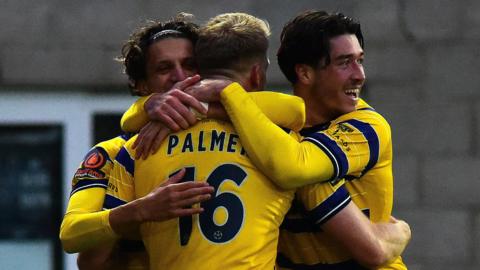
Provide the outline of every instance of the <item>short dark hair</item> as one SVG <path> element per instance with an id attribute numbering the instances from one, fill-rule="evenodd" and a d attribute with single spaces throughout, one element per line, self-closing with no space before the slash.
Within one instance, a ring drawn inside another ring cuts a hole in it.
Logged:
<path id="1" fill-rule="evenodd" d="M 149 46 L 156 41 L 166 38 L 184 38 L 190 40 L 194 46 L 198 38 L 198 25 L 190 21 L 194 17 L 190 14 L 184 13 L 179 13 L 173 18 L 165 22 L 149 21 L 132 33 L 129 39 L 122 46 L 121 55 L 122 56 L 116 59 L 124 65 L 124 71 L 128 77 L 128 85 L 133 96 L 134 95 L 138 95 L 137 88 L 139 81 L 146 79 L 146 53 Z"/>
<path id="2" fill-rule="evenodd" d="M 343 34 L 354 34 L 357 38 L 362 48 L 364 47 L 364 43 L 360 25 L 351 18 L 340 13 L 330 14 L 324 11 L 309 10 L 300 14 L 286 24 L 283 29 L 281 35 L 281 44 L 277 54 L 277 58 L 280 68 L 289 81 L 294 85 L 298 79 L 295 70 L 295 64 L 306 64 L 313 67 L 317 67 L 322 59 L 325 59 L 325 65 L 330 64 L 330 39 Z"/>
<path id="3" fill-rule="evenodd" d="M 195 54 L 196 60 L 200 74 L 204 75 L 211 74 L 221 74 L 223 70 L 237 73 L 247 70 L 249 64 L 253 61 L 267 61 L 268 39 L 270 34 L 270 30 L 267 22 L 248 14 L 242 13 L 225 13 L 217 16 L 209 20 L 206 25 L 201 27 L 198 41 L 195 48 Z"/>

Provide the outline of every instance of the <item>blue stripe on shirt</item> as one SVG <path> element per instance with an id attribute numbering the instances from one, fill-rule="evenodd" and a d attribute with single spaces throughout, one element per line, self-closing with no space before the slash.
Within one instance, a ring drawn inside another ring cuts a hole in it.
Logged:
<path id="1" fill-rule="evenodd" d="M 125 133 L 119 136 L 119 137 L 126 141 L 127 141 L 135 135 L 134 133 Z"/>
<path id="2" fill-rule="evenodd" d="M 131 175 L 132 176 L 134 176 L 134 163 L 135 165 L 134 159 L 132 159 L 130 155 L 126 149 L 124 148 L 126 147 L 122 147 L 116 157 L 115 160 L 125 168 Z"/>
<path id="3" fill-rule="evenodd" d="M 320 226 L 326 222 L 332 217 L 342 210 L 352 200 L 345 186 L 343 185 L 335 191 L 330 197 L 308 212 L 309 218 L 318 226 Z"/>
<path id="4" fill-rule="evenodd" d="M 108 184 L 108 180 L 106 179 L 98 179 L 96 180 L 86 180 L 80 181 L 72 187 L 72 192 L 71 190 L 70 196 L 71 196 L 78 191 L 90 188 L 98 187 L 106 189 Z"/>
<path id="5" fill-rule="evenodd" d="M 331 160 L 334 166 L 334 177 L 329 180 L 340 179 L 344 177 L 348 171 L 349 166 L 347 157 L 340 147 L 337 145 L 336 141 L 332 140 L 326 135 L 322 133 L 313 133 L 304 138 L 304 141 L 309 141 L 313 143 L 319 147 L 322 151 L 326 153 Z"/>
<path id="6" fill-rule="evenodd" d="M 127 204 L 126 203 L 126 202 L 113 196 L 109 194 L 106 194 L 103 206 L 104 209 L 112 209 L 121 205 Z"/>
<path id="7" fill-rule="evenodd" d="M 343 123 L 347 123 L 353 126 L 363 133 L 368 142 L 370 154 L 370 157 L 368 162 L 361 174 L 363 175 L 372 168 L 373 168 L 378 161 L 379 155 L 379 140 L 378 136 L 376 132 L 370 124 L 353 119 L 351 119 Z"/>

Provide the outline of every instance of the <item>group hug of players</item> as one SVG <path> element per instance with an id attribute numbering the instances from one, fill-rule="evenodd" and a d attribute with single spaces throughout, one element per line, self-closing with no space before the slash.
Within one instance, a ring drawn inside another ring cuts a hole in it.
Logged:
<path id="1" fill-rule="evenodd" d="M 151 22 L 134 32 L 122 48 L 122 60 L 132 93 L 142 97 L 124 114 L 121 125 L 126 134 L 95 145 L 85 157 L 72 180 L 72 190 L 59 235 L 66 252 L 79 254 L 77 262 L 80 269 L 382 269 L 407 269 L 400 256 L 411 238 L 408 224 L 391 216 L 393 200 L 392 147 L 390 126 L 383 117 L 359 97 L 365 78 L 363 66 L 364 42 L 359 23 L 341 13 L 332 14 L 322 11 L 305 11 L 288 22 L 283 28 L 277 58 L 281 70 L 292 85 L 294 95 L 263 91 L 266 81 L 269 28 L 265 21 L 245 13 L 227 13 L 216 16 L 200 27 L 191 22 L 189 14 L 180 14 L 167 22 Z"/>

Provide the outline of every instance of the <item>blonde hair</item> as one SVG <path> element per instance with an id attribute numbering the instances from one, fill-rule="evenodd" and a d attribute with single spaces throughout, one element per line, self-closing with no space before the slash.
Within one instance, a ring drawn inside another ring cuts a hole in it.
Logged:
<path id="1" fill-rule="evenodd" d="M 195 54 L 199 70 L 201 74 L 218 73 L 219 70 L 230 70 L 236 72 L 242 72 L 246 70 L 253 61 L 267 61 L 268 39 L 270 35 L 270 28 L 266 21 L 244 13 L 226 13 L 217 16 L 209 20 L 206 25 L 200 28 L 199 37 L 195 49 Z"/>

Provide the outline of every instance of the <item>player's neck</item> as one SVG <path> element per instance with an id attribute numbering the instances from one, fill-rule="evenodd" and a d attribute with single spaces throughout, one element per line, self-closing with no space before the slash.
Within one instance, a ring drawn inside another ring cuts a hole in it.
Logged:
<path id="1" fill-rule="evenodd" d="M 305 127 L 309 127 L 327 123 L 328 122 L 329 122 L 334 119 L 332 118 L 327 116 L 323 113 L 317 110 L 316 111 L 314 106 L 310 106 L 306 103 L 306 118 Z"/>
<path id="2" fill-rule="evenodd" d="M 302 98 L 305 102 L 306 118 L 305 127 L 309 127 L 327 123 L 333 119 L 328 113 L 323 110 L 325 109 L 318 105 L 316 99 L 310 95 L 312 92 L 307 88 L 296 85 L 294 87 L 294 94 Z"/>
<path id="3" fill-rule="evenodd" d="M 229 70 L 214 70 L 217 72 L 207 73 L 201 74 L 202 78 L 207 79 L 213 79 L 228 80 L 230 81 L 239 83 L 246 91 L 251 91 L 252 89 L 251 85 L 248 83 L 248 79 L 241 75 Z"/>
<path id="4" fill-rule="evenodd" d="M 227 69 L 214 69 L 199 73 L 204 79 L 224 79 L 237 82 L 239 81 L 239 77 L 234 71 Z"/>

